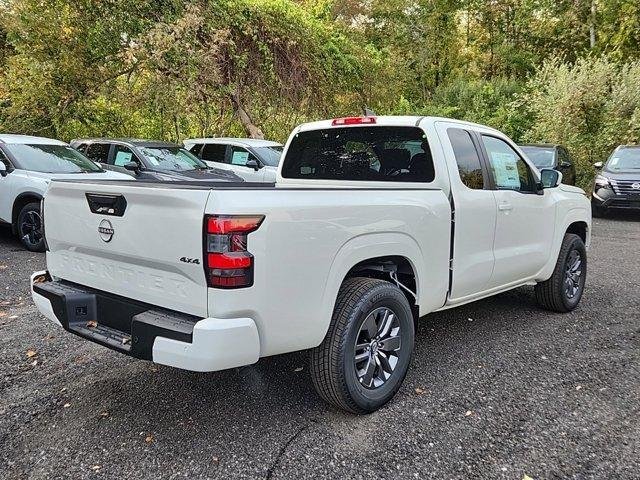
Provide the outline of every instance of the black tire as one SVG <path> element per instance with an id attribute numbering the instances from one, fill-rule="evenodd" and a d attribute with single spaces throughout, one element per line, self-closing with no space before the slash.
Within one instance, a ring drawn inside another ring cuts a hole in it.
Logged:
<path id="1" fill-rule="evenodd" d="M 586 249 L 582 239 L 576 234 L 565 234 L 553 274 L 548 280 L 538 283 L 535 287 L 535 294 L 537 302 L 545 309 L 563 313 L 571 311 L 576 308 L 579 303 L 584 290 L 587 272 L 587 258 Z M 574 263 L 573 258 L 576 253 L 580 261 L 578 277 L 572 275 L 573 280 L 568 278 L 568 271 Z"/>
<path id="2" fill-rule="evenodd" d="M 414 323 L 411 308 L 405 296 L 396 285 L 382 280 L 366 278 L 348 278 L 343 284 L 340 289 L 330 325 L 324 341 L 310 353 L 310 370 L 313 383 L 319 395 L 330 404 L 353 413 L 362 414 L 373 412 L 380 408 L 394 396 L 400 387 L 406 375 L 411 359 L 414 343 Z M 393 314 L 394 333 L 389 333 L 390 325 L 386 328 L 387 334 L 379 334 L 384 329 L 377 330 L 375 338 L 394 335 L 394 342 L 398 342 L 398 350 L 392 352 L 386 348 L 385 340 L 372 340 L 371 347 L 366 347 L 368 360 L 359 360 L 366 363 L 365 369 L 357 370 L 356 352 L 359 351 L 356 345 L 359 339 L 366 345 L 369 340 L 362 340 L 370 331 L 365 327 L 372 319 L 376 322 L 376 311 L 382 316 L 378 325 L 382 325 Z M 371 361 L 378 367 L 373 367 L 380 376 L 387 376 L 386 372 L 375 357 L 383 354 L 385 366 L 390 367 L 393 359 L 395 364 L 388 378 L 381 380 L 383 384 L 366 386 L 359 377 L 361 371 L 367 371 Z"/>
<path id="3" fill-rule="evenodd" d="M 42 231 L 42 222 L 39 202 L 31 202 L 23 207 L 18 216 L 16 228 L 17 233 L 24 247 L 29 250 L 35 252 L 43 252 L 45 249 L 44 239 Z"/>
<path id="4" fill-rule="evenodd" d="M 601 218 L 605 216 L 607 212 L 607 209 L 595 203 L 596 202 L 592 199 L 591 203 L 592 211 L 592 216 L 597 218 Z"/>

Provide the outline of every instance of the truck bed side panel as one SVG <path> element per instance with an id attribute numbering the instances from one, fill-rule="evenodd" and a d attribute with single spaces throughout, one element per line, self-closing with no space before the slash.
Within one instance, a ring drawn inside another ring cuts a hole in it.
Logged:
<path id="1" fill-rule="evenodd" d="M 317 346 L 325 336 L 339 287 L 348 271 L 360 261 L 381 256 L 400 255 L 408 258 L 418 276 L 418 299 L 421 312 L 431 311 L 444 305 L 448 284 L 448 267 L 451 212 L 449 202 L 441 190 L 415 189 L 318 189 L 275 188 L 255 191 L 250 195 L 242 191 L 213 191 L 207 206 L 207 213 L 230 214 L 265 214 L 265 220 L 259 229 L 249 235 L 248 249 L 255 257 L 255 284 L 249 288 L 233 290 L 209 290 L 209 316 L 219 318 L 248 317 L 255 320 L 260 335 L 262 356 L 298 350 Z"/>

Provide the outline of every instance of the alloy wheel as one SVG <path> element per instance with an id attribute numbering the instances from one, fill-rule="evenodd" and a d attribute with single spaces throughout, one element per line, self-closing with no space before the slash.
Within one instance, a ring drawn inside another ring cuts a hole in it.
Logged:
<path id="1" fill-rule="evenodd" d="M 581 287 L 582 265 L 582 259 L 579 251 L 575 249 L 569 253 L 566 264 L 565 271 L 565 293 L 568 299 L 574 298 L 578 293 Z"/>
<path id="2" fill-rule="evenodd" d="M 386 307 L 376 309 L 367 315 L 361 326 L 356 340 L 354 364 L 358 380 L 365 388 L 372 389 L 378 388 L 385 384 L 393 373 L 398 363 L 400 350 L 402 346 L 400 326 L 397 316 L 392 310 Z"/>
<path id="3" fill-rule="evenodd" d="M 22 223 L 20 225 L 20 236 L 24 243 L 36 247 L 42 239 L 42 223 L 41 218 L 38 212 L 31 210 L 24 215 Z"/>

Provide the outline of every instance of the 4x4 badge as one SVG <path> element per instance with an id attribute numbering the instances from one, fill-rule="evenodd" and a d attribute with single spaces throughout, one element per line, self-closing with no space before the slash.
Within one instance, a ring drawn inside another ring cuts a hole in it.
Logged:
<path id="1" fill-rule="evenodd" d="M 180 257 L 180 261 L 184 263 L 195 264 L 200 264 L 200 260 L 197 258 Z"/>

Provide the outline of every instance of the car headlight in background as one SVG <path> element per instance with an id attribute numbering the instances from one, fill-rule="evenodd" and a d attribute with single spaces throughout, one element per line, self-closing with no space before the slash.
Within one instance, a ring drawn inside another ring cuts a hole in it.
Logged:
<path id="1" fill-rule="evenodd" d="M 608 178 L 601 175 L 597 175 L 595 179 L 595 184 L 596 188 L 612 188 L 610 180 Z"/>

